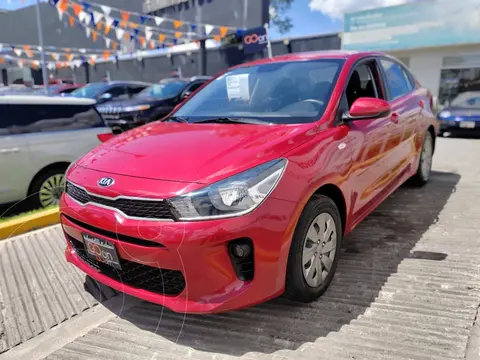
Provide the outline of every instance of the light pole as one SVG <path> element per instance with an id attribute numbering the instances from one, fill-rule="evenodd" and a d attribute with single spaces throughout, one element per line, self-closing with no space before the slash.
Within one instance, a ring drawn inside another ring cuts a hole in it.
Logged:
<path id="1" fill-rule="evenodd" d="M 41 20 L 40 11 L 40 0 L 36 0 L 36 7 L 37 23 L 38 31 L 39 45 L 41 48 L 41 60 L 42 72 L 44 87 L 46 94 L 48 94 L 48 77 L 46 65 L 44 47 L 43 40 L 43 36 Z"/>

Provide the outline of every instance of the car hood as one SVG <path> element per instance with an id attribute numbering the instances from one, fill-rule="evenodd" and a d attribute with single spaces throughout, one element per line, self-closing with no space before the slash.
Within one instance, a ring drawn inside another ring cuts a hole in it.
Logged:
<path id="1" fill-rule="evenodd" d="M 295 147 L 307 141 L 314 136 L 313 124 L 297 125 L 255 125 L 233 124 L 202 124 L 162 123 L 156 122 L 134 129 L 115 137 L 94 150 L 78 161 L 76 165 L 113 174 L 119 174 L 152 179 L 208 184 L 263 163 L 278 158 Z"/>
<path id="2" fill-rule="evenodd" d="M 163 99 L 152 97 L 142 97 L 138 98 L 135 98 L 127 100 L 123 100 L 111 101 L 104 105 L 99 105 L 100 110 L 102 110 L 102 107 L 125 107 L 141 105 L 147 104 L 150 105 L 160 105 L 164 103 L 167 103 L 169 99 Z"/>

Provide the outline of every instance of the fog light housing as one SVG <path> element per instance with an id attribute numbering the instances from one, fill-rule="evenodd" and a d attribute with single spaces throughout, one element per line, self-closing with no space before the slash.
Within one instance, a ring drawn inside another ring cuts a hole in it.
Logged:
<path id="1" fill-rule="evenodd" d="M 231 241 L 228 245 L 228 251 L 231 262 L 235 272 L 238 278 L 243 281 L 248 281 L 253 280 L 254 274 L 254 252 L 253 243 L 251 239 L 238 239 Z"/>

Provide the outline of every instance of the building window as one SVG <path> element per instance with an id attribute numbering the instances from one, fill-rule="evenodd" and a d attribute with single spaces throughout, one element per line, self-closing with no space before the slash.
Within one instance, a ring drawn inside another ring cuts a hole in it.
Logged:
<path id="1" fill-rule="evenodd" d="M 447 106 L 460 94 L 467 92 L 480 91 L 480 54 L 468 54 L 466 55 L 459 55 L 444 57 L 442 62 L 443 68 L 441 71 L 440 80 L 440 85 L 438 101 L 441 106 Z"/>

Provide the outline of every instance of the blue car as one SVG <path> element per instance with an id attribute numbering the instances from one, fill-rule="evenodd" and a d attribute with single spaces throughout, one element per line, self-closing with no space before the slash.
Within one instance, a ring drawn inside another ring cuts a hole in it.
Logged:
<path id="1" fill-rule="evenodd" d="M 98 105 L 103 103 L 115 100 L 126 100 L 131 98 L 152 84 L 148 83 L 127 81 L 113 81 L 111 82 L 100 82 L 90 83 L 70 93 L 69 96 L 85 98 L 90 98 L 96 100 Z"/>
<path id="2" fill-rule="evenodd" d="M 437 114 L 440 125 L 439 135 L 443 135 L 445 133 L 453 133 L 479 131 L 480 129 L 480 92 L 474 91 L 469 92 L 465 92 L 458 95 L 450 104 Z"/>

